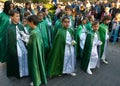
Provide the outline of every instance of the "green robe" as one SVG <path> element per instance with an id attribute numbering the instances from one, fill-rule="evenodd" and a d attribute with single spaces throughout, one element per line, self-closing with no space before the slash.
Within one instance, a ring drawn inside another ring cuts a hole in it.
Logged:
<path id="1" fill-rule="evenodd" d="M 81 69 L 85 71 L 86 73 L 90 59 L 92 48 L 92 46 L 94 38 L 94 33 L 96 32 L 93 31 L 87 35 L 84 48 L 83 53 L 83 55 L 81 59 Z"/>
<path id="2" fill-rule="evenodd" d="M 52 45 L 52 40 L 53 32 L 52 21 L 50 15 L 46 15 L 48 16 L 45 16 L 44 20 L 45 20 L 47 26 L 46 30 L 47 28 L 48 40 L 49 46 L 51 49 Z M 51 23 L 51 25 L 48 24 Z"/>
<path id="3" fill-rule="evenodd" d="M 7 39 L 8 37 L 7 51 L 7 76 L 14 76 L 18 78 L 20 78 L 19 67 L 18 59 L 17 48 L 17 44 L 16 40 L 17 42 L 16 35 L 16 24 L 11 23 L 8 27 L 7 30 L 7 37 L 8 35 Z M 18 24 L 17 24 L 20 31 L 24 31 L 24 27 L 22 25 Z"/>
<path id="4" fill-rule="evenodd" d="M 59 29 L 62 28 L 62 23 L 60 19 L 58 19 L 55 24 L 53 33 L 53 37 L 52 39 L 53 41 Z"/>
<path id="5" fill-rule="evenodd" d="M 100 39 L 102 42 L 102 44 L 100 50 L 100 57 L 101 59 L 104 51 L 104 49 L 106 38 L 106 34 L 108 31 L 108 26 L 107 25 L 102 23 L 101 25 L 100 23 L 99 30 L 98 31 L 100 35 Z"/>
<path id="6" fill-rule="evenodd" d="M 76 54 L 78 59 L 80 59 L 82 57 L 82 53 L 83 51 L 81 47 L 80 46 L 80 37 L 83 30 L 83 25 L 82 25 L 83 24 L 79 25 L 76 31 L 75 38 L 77 43 L 76 48 Z M 86 26 L 85 28 L 88 33 L 90 31 L 87 31 Z M 84 27 L 85 26 L 87 25 L 84 25 Z"/>
<path id="7" fill-rule="evenodd" d="M 76 31 L 75 38 L 75 39 L 77 43 L 76 48 L 76 52 L 77 58 L 81 58 L 81 53 L 80 40 L 80 36 L 82 32 L 82 27 L 83 26 L 79 25 Z"/>
<path id="8" fill-rule="evenodd" d="M 74 25 L 75 20 L 74 22 L 73 17 L 72 15 L 71 15 L 69 16 L 70 20 L 72 26 L 69 28 L 72 28 L 75 32 Z"/>
<path id="9" fill-rule="evenodd" d="M 63 69 L 64 57 L 65 48 L 66 42 L 66 34 L 67 30 L 69 31 L 72 37 L 73 37 L 73 31 L 70 29 L 65 30 L 67 29 L 64 28 L 62 28 L 58 30 L 58 32 L 55 37 L 51 51 L 48 59 L 46 65 L 47 63 L 46 67 L 47 65 L 47 73 L 49 77 L 56 76 L 62 74 Z"/>
<path id="10" fill-rule="evenodd" d="M 26 28 L 28 32 L 27 34 L 31 32 L 30 26 L 28 24 L 23 27 L 27 27 Z"/>
<path id="11" fill-rule="evenodd" d="M 90 32 L 92 31 L 92 23 L 90 22 L 89 21 L 86 25 L 86 29 Z"/>
<path id="12" fill-rule="evenodd" d="M 40 29 L 36 27 L 36 29 L 35 27 L 32 31 L 31 29 L 30 38 L 28 44 L 28 65 L 30 77 L 31 77 L 33 82 L 34 86 L 40 86 L 41 83 L 46 84 L 47 84 L 47 82 L 45 70 L 44 55 L 44 51 L 43 42 L 41 34 L 39 30 Z"/>
<path id="13" fill-rule="evenodd" d="M 6 55 L 7 51 L 7 41 L 6 38 L 7 40 L 6 35 L 7 27 L 10 23 L 9 19 L 10 19 L 8 15 L 7 15 L 3 12 L 1 13 L 0 14 L 0 62 L 6 62 L 6 57 L 7 53 Z"/>
<path id="14" fill-rule="evenodd" d="M 48 37 L 47 28 L 46 22 L 47 21 L 43 20 L 39 22 L 38 27 L 40 30 L 42 36 L 44 47 L 45 59 L 46 61 L 47 57 L 47 54 L 49 50 L 49 42 L 47 41 L 49 41 Z"/>

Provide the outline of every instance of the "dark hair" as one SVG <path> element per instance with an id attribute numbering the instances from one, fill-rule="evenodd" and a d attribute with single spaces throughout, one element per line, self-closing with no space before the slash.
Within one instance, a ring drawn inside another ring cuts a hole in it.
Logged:
<path id="1" fill-rule="evenodd" d="M 33 22 L 34 25 L 37 25 L 39 23 L 39 19 L 37 15 L 31 15 L 26 19 L 30 22 Z"/>
<path id="2" fill-rule="evenodd" d="M 43 11 L 38 11 L 37 15 L 41 13 L 43 14 Z"/>
<path id="3" fill-rule="evenodd" d="M 41 11 L 44 12 L 48 9 L 45 8 L 42 8 Z"/>
<path id="4" fill-rule="evenodd" d="M 90 22 L 90 18 L 91 19 L 93 15 L 91 15 L 87 17 Z"/>
<path id="5" fill-rule="evenodd" d="M 62 12 L 58 13 L 57 17 L 59 20 L 61 16 L 62 17 L 64 13 L 61 11 Z"/>
<path id="6" fill-rule="evenodd" d="M 10 7 L 10 5 L 13 3 L 11 1 L 7 1 L 4 3 L 4 7 L 3 12 L 8 15 L 9 15 Z"/>
<path id="7" fill-rule="evenodd" d="M 30 2 L 26 2 L 25 5 L 26 8 L 28 4 L 29 5 L 30 4 L 31 6 L 31 3 Z"/>
<path id="8" fill-rule="evenodd" d="M 71 6 L 67 5 L 65 8 L 65 10 L 70 9 L 72 12 L 72 10 Z"/>
<path id="9" fill-rule="evenodd" d="M 104 16 L 102 20 L 102 22 L 106 21 L 107 20 L 111 20 L 111 17 L 109 16 Z"/>
<path id="10" fill-rule="evenodd" d="M 32 13 L 31 3 L 30 2 L 26 2 L 25 5 L 25 9 L 27 12 L 27 9 Z M 27 5 L 30 5 L 30 8 L 27 8 Z"/>
<path id="11" fill-rule="evenodd" d="M 24 17 L 27 17 L 31 14 L 29 12 L 25 11 L 24 13 Z"/>
<path id="12" fill-rule="evenodd" d="M 81 17 L 79 17 L 78 20 L 78 25 L 82 24 L 82 21 L 85 20 L 87 21 L 87 18 L 83 16 Z"/>
<path id="13" fill-rule="evenodd" d="M 15 10 L 11 10 L 9 14 L 11 15 L 9 16 L 14 16 L 15 13 L 19 14 L 19 11 Z"/>
<path id="14" fill-rule="evenodd" d="M 71 19 L 67 16 L 64 16 L 62 19 L 62 23 L 65 19 L 69 19 L 69 20 Z"/>
<path id="15" fill-rule="evenodd" d="M 92 24 L 92 26 L 99 24 L 99 21 L 94 21 Z"/>

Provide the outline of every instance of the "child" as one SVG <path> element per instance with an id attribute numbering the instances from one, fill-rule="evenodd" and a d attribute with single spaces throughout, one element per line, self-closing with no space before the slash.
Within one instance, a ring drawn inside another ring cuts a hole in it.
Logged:
<path id="1" fill-rule="evenodd" d="M 6 27 L 11 23 L 9 13 L 11 9 L 12 11 L 13 7 L 13 3 L 10 1 L 5 1 L 4 5 L 3 9 L 4 7 L 3 12 L 0 13 L 0 62 L 6 62 L 7 58 L 6 59 L 7 53 L 7 45 L 6 36 L 7 28 Z"/>
<path id="2" fill-rule="evenodd" d="M 60 29 L 58 31 L 55 37 L 51 51 L 49 57 L 47 61 L 47 72 L 49 77 L 57 76 L 63 74 L 69 74 L 73 76 L 76 76 L 76 73 L 74 73 L 75 71 L 75 57 L 74 50 L 74 46 L 76 43 L 73 38 L 73 31 L 69 28 L 70 20 L 68 16 L 64 16 L 66 17 L 63 17 L 62 22 L 63 27 Z"/>
<path id="3" fill-rule="evenodd" d="M 20 23 L 19 25 L 20 20 L 20 16 L 18 11 L 12 10 L 11 12 L 10 10 L 10 15 L 12 23 L 9 25 L 7 29 L 8 29 L 8 44 L 7 49 L 8 47 L 7 51 L 8 49 L 7 53 L 8 57 L 7 62 L 7 76 L 14 76 L 18 78 L 25 76 L 28 76 L 28 67 L 27 63 L 28 65 L 27 60 L 27 51 L 25 46 L 22 40 L 22 36 L 21 32 L 24 32 L 24 28 Z"/>
<path id="4" fill-rule="evenodd" d="M 22 35 L 22 40 L 27 44 L 29 40 L 30 34 L 29 35 L 30 31 L 30 28 L 27 22 L 27 18 L 23 18 L 23 21 L 22 21 L 24 28 L 25 34 L 23 31 L 22 33 L 23 37 Z"/>
<path id="5" fill-rule="evenodd" d="M 82 18 L 80 18 L 78 22 L 79 22 L 79 25 L 76 31 L 76 35 L 77 47 L 76 45 L 77 51 L 76 49 L 77 53 L 77 57 L 80 59 L 82 57 L 82 53 L 83 51 L 86 38 L 88 32 L 86 26 L 85 28 L 87 21 L 88 20 L 84 17 Z"/>
<path id="6" fill-rule="evenodd" d="M 43 41 L 41 35 L 41 33 L 38 27 L 37 26 L 37 25 L 39 21 L 38 17 L 36 15 L 32 15 L 28 17 L 28 24 L 31 28 L 30 37 L 28 44 L 28 65 L 30 76 L 33 82 L 32 84 L 31 82 L 31 85 L 38 86 L 40 86 L 41 83 L 47 84 L 45 69 L 44 56 L 44 50 Z"/>
<path id="7" fill-rule="evenodd" d="M 100 40 L 102 41 L 102 44 L 100 48 L 100 59 L 106 64 L 108 64 L 108 61 L 106 59 L 106 54 L 107 42 L 109 37 L 108 32 L 108 26 L 106 26 L 110 23 L 111 17 L 109 16 L 104 16 L 103 19 L 102 23 L 101 23 L 98 31 L 100 36 Z"/>
<path id="8" fill-rule="evenodd" d="M 49 50 L 49 41 L 48 43 L 49 39 L 47 31 L 47 25 L 44 19 L 43 18 L 44 16 L 42 11 L 40 11 L 37 13 L 38 19 L 39 17 L 39 21 L 38 25 L 37 25 L 41 33 L 42 38 L 44 46 L 45 60 L 46 61 L 48 56 Z"/>
<path id="9" fill-rule="evenodd" d="M 97 49 L 98 51 L 97 46 L 102 44 L 102 43 L 99 38 L 98 32 L 97 31 L 99 27 L 99 22 L 95 21 L 92 23 L 92 27 L 93 31 L 87 35 L 84 48 L 83 53 L 83 57 L 81 59 L 81 69 L 85 71 L 86 72 L 91 75 L 92 73 L 91 69 L 97 68 L 95 67 L 97 66 L 99 62 L 98 52 Z"/>

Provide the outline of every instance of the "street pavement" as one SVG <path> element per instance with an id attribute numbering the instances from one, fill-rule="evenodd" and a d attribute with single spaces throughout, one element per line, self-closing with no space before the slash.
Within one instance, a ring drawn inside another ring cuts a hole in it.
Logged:
<path id="1" fill-rule="evenodd" d="M 77 60 L 77 65 L 76 70 L 77 76 L 74 77 L 69 75 L 64 75 L 52 78 L 48 78 L 48 84 L 46 85 L 41 85 L 44 86 L 120 86 L 120 42 L 113 45 L 110 43 L 108 45 L 107 54 L 107 58 L 109 63 L 107 65 L 103 63 L 100 64 L 100 68 L 97 68 L 91 71 L 94 73 L 91 75 L 88 74 L 82 71 L 79 66 L 79 62 Z M 29 77 L 25 77 L 20 79 L 17 79 L 13 77 L 8 78 L 7 76 L 6 78 L 6 64 L 0 63 L 0 86 L 30 86 L 30 83 L 31 81 Z"/>

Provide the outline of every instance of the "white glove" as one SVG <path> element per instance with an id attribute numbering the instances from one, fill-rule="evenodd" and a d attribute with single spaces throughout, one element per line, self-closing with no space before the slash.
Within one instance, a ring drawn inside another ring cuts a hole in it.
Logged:
<path id="1" fill-rule="evenodd" d="M 76 45 L 77 44 L 75 40 L 72 40 L 71 45 Z"/>
<path id="2" fill-rule="evenodd" d="M 51 26 L 53 24 L 50 22 L 48 22 L 48 26 Z"/>
<path id="3" fill-rule="evenodd" d="M 98 45 L 102 45 L 102 43 L 103 42 L 99 41 L 95 44 Z"/>

